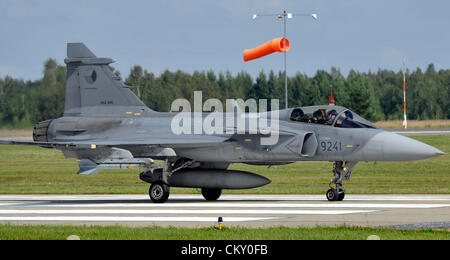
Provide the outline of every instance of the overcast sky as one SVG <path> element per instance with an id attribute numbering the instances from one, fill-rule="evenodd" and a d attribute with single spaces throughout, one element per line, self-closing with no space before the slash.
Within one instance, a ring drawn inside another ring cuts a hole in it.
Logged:
<path id="1" fill-rule="evenodd" d="M 380 68 L 398 71 L 405 56 L 409 68 L 424 67 L 433 62 L 437 69 L 450 69 L 450 1 L 440 0 L 379 0 L 373 1 L 351 0 L 258 1 L 232 0 L 144 0 L 140 1 L 84 0 L 0 0 L 0 76 L 10 75 L 30 80 L 42 78 L 43 62 L 52 56 L 61 64 L 66 57 L 66 42 L 83 42 L 99 57 L 108 57 L 116 59 L 117 63 L 113 64 L 125 78 L 135 63 L 158 75 L 165 69 L 189 71 L 212 69 L 216 72 L 230 70 L 234 75 L 238 72 L 244 70 L 255 76 L 259 71 L 283 70 L 283 56 L 278 53 L 251 62 L 242 62 L 243 49 L 255 47 L 273 38 L 282 36 L 283 23 L 265 16 L 252 21 L 252 13 L 278 13 L 284 10 L 294 13 L 317 13 L 320 19 L 314 20 L 309 17 L 298 17 L 288 20 L 287 33 L 291 46 L 288 56 L 288 76 L 298 71 L 312 75 L 319 69 L 329 70 L 333 66 L 341 69 L 345 76 L 351 68 L 361 71 L 376 71 Z"/>

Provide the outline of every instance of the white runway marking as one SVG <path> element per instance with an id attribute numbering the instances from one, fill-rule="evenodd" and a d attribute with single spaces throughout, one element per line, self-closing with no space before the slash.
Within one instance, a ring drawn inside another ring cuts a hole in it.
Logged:
<path id="1" fill-rule="evenodd" d="M 350 203 L 326 203 L 294 204 L 278 203 L 274 204 L 266 203 L 268 204 L 256 203 L 223 203 L 219 202 L 211 203 L 168 203 L 164 204 L 144 203 L 97 203 L 99 204 L 91 203 L 73 203 L 70 202 L 66 203 L 59 203 L 55 204 L 45 203 L 22 203 L 0 204 L 0 207 L 55 207 L 62 208 L 66 207 L 103 208 L 117 207 L 122 208 L 122 207 L 131 208 L 168 208 L 166 207 L 175 208 L 384 208 L 419 209 L 446 207 L 450 207 L 450 204 L 396 204 L 382 203 L 372 204 L 366 203 L 362 204 Z"/>
<path id="2" fill-rule="evenodd" d="M 343 224 L 352 223 L 357 219 L 360 223 L 402 223 L 412 217 L 425 216 L 432 221 L 446 219 L 450 206 L 450 195 L 349 195 L 344 202 L 328 202 L 323 195 L 224 195 L 218 202 L 206 202 L 201 195 L 183 195 L 175 194 L 167 203 L 159 204 L 152 203 L 146 195 L 0 195 L 0 223 L 15 222 L 24 222 L 36 224 L 51 222 L 75 224 L 85 224 L 89 222 L 104 223 L 108 225 L 113 222 L 128 225 L 144 225 L 148 223 L 166 225 L 191 225 L 209 225 L 217 223 L 217 219 L 220 215 L 227 222 L 240 222 L 244 225 L 294 225 L 303 221 L 312 225 L 327 223 L 339 223 Z"/>
<path id="3" fill-rule="evenodd" d="M 123 195 L 117 194 L 119 195 L 0 195 L 0 201 L 69 201 L 87 201 L 104 200 L 108 201 L 135 200 L 149 201 L 148 195 Z M 406 195 L 402 194 L 396 195 L 357 195 L 347 194 L 345 200 L 346 202 L 357 201 L 450 201 L 450 195 L 435 195 L 423 194 Z M 222 195 L 218 201 L 326 201 L 325 195 Z M 192 200 L 204 201 L 202 195 L 186 194 L 171 194 L 168 203 L 179 200 L 183 200 L 187 201 Z"/>
<path id="4" fill-rule="evenodd" d="M 0 214 L 61 214 L 59 215 L 70 214 L 218 214 L 255 215 L 259 215 L 263 214 L 268 215 L 276 215 L 280 214 L 289 215 L 340 215 L 345 214 L 366 213 L 375 212 L 372 210 L 235 210 L 226 209 L 222 210 L 0 210 Z"/>
<path id="5" fill-rule="evenodd" d="M 0 221 L 60 221 L 83 222 L 213 222 L 217 222 L 217 217 L 135 217 L 113 216 L 49 216 L 51 217 L 43 216 L 19 216 L 5 217 L 1 216 Z M 227 217 L 223 219 L 229 222 L 235 222 L 258 221 L 276 219 L 278 218 L 251 217 Z"/>

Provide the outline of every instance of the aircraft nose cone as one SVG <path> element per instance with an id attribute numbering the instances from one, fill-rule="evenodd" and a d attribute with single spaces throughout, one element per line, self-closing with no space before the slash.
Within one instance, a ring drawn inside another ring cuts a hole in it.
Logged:
<path id="1" fill-rule="evenodd" d="M 413 139 L 398 134 L 387 132 L 383 132 L 375 137 L 383 142 L 383 156 L 385 160 L 394 161 L 404 161 L 425 159 L 433 157 L 444 154 L 445 153 L 434 147 Z"/>

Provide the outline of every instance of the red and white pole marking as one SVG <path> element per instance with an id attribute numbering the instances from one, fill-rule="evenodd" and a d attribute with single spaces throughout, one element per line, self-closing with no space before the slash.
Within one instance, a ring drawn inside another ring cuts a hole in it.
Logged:
<path id="1" fill-rule="evenodd" d="M 331 85 L 331 90 L 329 98 L 329 105 L 335 105 L 335 102 L 332 91 L 332 87 Z"/>
<path id="2" fill-rule="evenodd" d="M 405 77 L 406 71 L 406 62 L 404 58 L 403 61 L 403 103 L 404 113 L 403 126 L 406 130 L 407 126 L 407 122 L 406 109 L 406 75 Z"/>

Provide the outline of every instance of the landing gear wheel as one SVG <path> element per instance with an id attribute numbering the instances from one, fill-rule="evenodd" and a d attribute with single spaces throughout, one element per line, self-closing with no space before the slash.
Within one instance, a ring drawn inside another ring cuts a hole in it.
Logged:
<path id="1" fill-rule="evenodd" d="M 326 194 L 328 201 L 343 201 L 345 197 L 345 190 L 342 184 L 342 182 L 350 179 L 353 167 L 358 163 L 354 162 L 334 161 L 332 171 L 334 178 L 330 180 L 330 188 Z M 336 186 L 331 186 L 334 184 Z"/>
<path id="2" fill-rule="evenodd" d="M 149 193 L 150 199 L 155 203 L 163 203 L 167 201 L 169 197 L 170 193 L 170 189 L 168 185 L 162 182 L 156 182 L 158 183 L 154 183 L 150 186 Z"/>
<path id="3" fill-rule="evenodd" d="M 329 202 L 330 201 L 338 201 L 339 195 L 336 189 L 332 188 L 331 188 L 327 191 L 326 196 Z"/>
<path id="4" fill-rule="evenodd" d="M 209 201 L 214 201 L 218 199 L 221 195 L 222 191 L 221 189 L 216 189 L 202 188 L 202 194 L 205 199 Z"/>
<path id="5" fill-rule="evenodd" d="M 343 200 L 345 197 L 345 193 L 340 193 L 338 196 L 337 202 L 338 201 L 343 201 Z"/>
<path id="6" fill-rule="evenodd" d="M 343 200 L 345 196 L 345 191 L 342 191 L 338 192 L 337 202 L 338 201 L 343 201 Z"/>

